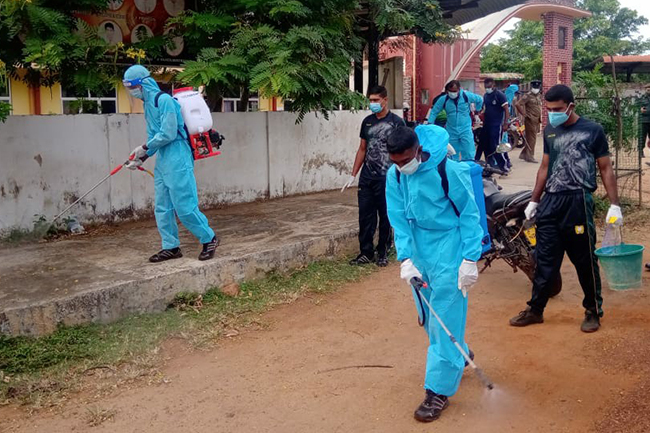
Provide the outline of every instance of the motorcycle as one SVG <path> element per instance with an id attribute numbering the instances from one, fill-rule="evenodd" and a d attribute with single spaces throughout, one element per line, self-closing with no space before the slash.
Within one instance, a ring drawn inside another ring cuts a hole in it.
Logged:
<path id="1" fill-rule="evenodd" d="M 501 188 L 493 177 L 495 175 L 503 175 L 502 170 L 482 164 L 483 168 L 483 182 L 488 230 L 490 235 L 492 244 L 490 249 L 483 254 L 482 259 L 484 263 L 481 273 L 491 266 L 494 261 L 500 259 L 510 265 L 515 273 L 521 270 L 532 282 L 535 276 L 536 262 L 535 254 L 536 236 L 534 221 L 527 221 L 524 212 L 532 196 L 532 191 L 527 190 L 512 194 L 501 193 Z M 562 286 L 561 274 L 559 272 L 552 285 L 550 296 L 555 296 L 560 293 Z"/>
<path id="2" fill-rule="evenodd" d="M 525 130 L 525 126 L 520 121 L 518 117 L 514 116 L 508 120 L 508 137 L 509 143 L 513 149 L 516 148 L 524 148 L 526 145 Z"/>

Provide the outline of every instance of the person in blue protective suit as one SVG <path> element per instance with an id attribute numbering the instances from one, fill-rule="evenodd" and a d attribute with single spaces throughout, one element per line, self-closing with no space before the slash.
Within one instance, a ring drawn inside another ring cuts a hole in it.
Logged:
<path id="1" fill-rule="evenodd" d="M 514 100 L 516 95 L 519 91 L 519 86 L 515 84 L 510 84 L 504 91 L 507 101 L 509 105 L 510 116 L 516 116 L 516 111 L 514 105 Z"/>
<path id="2" fill-rule="evenodd" d="M 470 353 L 464 340 L 468 304 L 466 292 L 478 279 L 477 261 L 481 255 L 483 231 L 481 227 L 479 210 L 474 198 L 469 165 L 447 159 L 448 132 L 435 125 L 421 125 L 414 130 L 401 126 L 388 139 L 388 152 L 394 164 L 388 172 L 386 194 L 389 219 L 394 229 L 397 257 L 401 264 L 401 276 L 409 285 L 414 276 L 422 279 L 429 285 L 419 293 L 412 287 L 417 309 L 429 337 L 425 382 L 426 398 L 413 414 L 418 421 L 427 422 L 437 419 L 459 387 L 465 364 L 463 357 L 418 297 L 425 296 L 447 327 L 466 351 Z M 440 170 L 445 170 L 448 188 L 446 195 Z"/>
<path id="3" fill-rule="evenodd" d="M 428 124 L 434 124 L 437 117 L 442 110 L 446 110 L 447 116 L 446 129 L 449 135 L 449 143 L 454 147 L 456 154 L 453 158 L 457 160 L 474 160 L 476 151 L 474 138 L 472 127 L 473 120 L 471 114 L 472 109 L 470 104 L 474 104 L 477 112 L 482 109 L 483 101 L 482 97 L 465 90 L 461 89 L 459 80 L 452 80 L 445 86 L 446 96 L 439 98 L 431 108 L 428 119 Z"/>
<path id="4" fill-rule="evenodd" d="M 149 258 L 154 263 L 182 257 L 176 215 L 181 222 L 203 245 L 203 249 L 199 256 L 199 260 L 207 260 L 213 258 L 219 242 L 206 217 L 199 209 L 193 157 L 184 127 L 184 123 L 178 102 L 168 94 L 163 93 L 147 69 L 139 65 L 133 65 L 125 72 L 123 83 L 132 96 L 144 101 L 144 111 L 147 128 L 147 141 L 132 152 L 127 168 L 134 170 L 149 157 L 157 155 L 155 170 L 155 215 L 158 229 L 162 239 L 162 250 Z"/>

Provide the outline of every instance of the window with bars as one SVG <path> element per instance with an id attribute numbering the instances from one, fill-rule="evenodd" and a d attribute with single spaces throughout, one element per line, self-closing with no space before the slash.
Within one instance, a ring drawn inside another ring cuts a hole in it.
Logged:
<path id="1" fill-rule="evenodd" d="M 223 98 L 222 103 L 222 112 L 235 112 L 240 111 L 241 102 L 241 98 Z M 259 98 L 250 98 L 248 102 L 248 111 L 259 111 Z"/>
<path id="2" fill-rule="evenodd" d="M 115 88 L 110 89 L 105 92 L 99 93 L 92 93 L 88 91 L 80 93 L 72 89 L 67 89 L 62 86 L 61 95 L 63 114 L 76 114 L 85 113 L 98 114 L 117 113 L 117 93 Z"/>
<path id="3" fill-rule="evenodd" d="M 567 37 L 567 28 L 565 27 L 559 27 L 558 32 L 558 49 L 566 49 Z"/>

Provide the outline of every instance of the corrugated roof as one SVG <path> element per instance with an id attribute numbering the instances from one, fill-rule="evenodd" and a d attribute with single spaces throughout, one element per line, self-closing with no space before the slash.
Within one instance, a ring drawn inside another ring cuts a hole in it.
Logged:
<path id="1" fill-rule="evenodd" d="M 650 55 L 626 55 L 622 56 L 614 56 L 614 62 L 618 64 L 619 63 L 631 63 L 650 62 Z M 603 56 L 603 63 L 611 63 L 611 59 L 610 56 Z"/>

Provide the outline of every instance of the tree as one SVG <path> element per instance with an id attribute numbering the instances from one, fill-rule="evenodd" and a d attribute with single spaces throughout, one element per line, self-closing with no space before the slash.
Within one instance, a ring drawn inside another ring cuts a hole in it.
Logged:
<path id="1" fill-rule="evenodd" d="M 185 34 L 205 47 L 198 52 L 196 60 L 186 62 L 184 71 L 177 75 L 179 80 L 194 86 L 207 85 L 213 93 L 233 88 L 256 92 L 265 97 L 280 97 L 289 101 L 291 109 L 299 113 L 300 121 L 308 111 L 319 111 L 324 115 L 342 105 L 349 108 L 360 108 L 364 103 L 363 97 L 349 90 L 348 85 L 351 56 L 361 45 L 354 33 L 354 26 L 356 3 L 348 0 L 237 0 L 226 3 L 214 0 L 204 2 L 204 10 L 189 12 L 177 20 Z"/>
<path id="2" fill-rule="evenodd" d="M 522 20 L 518 22 L 513 30 L 506 31 L 510 39 L 500 40 L 496 43 L 488 44 L 481 52 L 481 72 L 512 72 L 524 74 L 526 80 L 542 79 L 542 44 L 544 32 L 543 22 Z"/>
<path id="3" fill-rule="evenodd" d="M 413 34 L 427 43 L 451 43 L 461 36 L 460 29 L 447 25 L 443 19 L 443 11 L 437 1 L 425 0 L 369 0 L 362 3 L 362 12 L 358 13 L 358 33 L 367 47 L 369 63 L 368 67 L 369 87 L 378 84 L 379 66 L 379 47 L 381 42 L 393 36 L 409 34 Z M 355 80 L 356 91 L 363 91 L 359 87 L 361 80 Z M 362 68 L 356 66 L 355 75 L 362 73 Z M 357 56 L 356 60 L 361 61 L 361 56 Z M 399 38 L 396 42 L 400 42 Z"/>
<path id="4" fill-rule="evenodd" d="M 605 55 L 624 55 L 641 54 L 650 49 L 650 40 L 638 34 L 639 28 L 648 23 L 647 17 L 639 15 L 637 11 L 625 7 L 621 8 L 618 0 L 580 0 L 577 6 L 593 13 L 591 17 L 577 20 L 574 26 L 574 67 L 578 70 L 592 69 L 594 61 Z"/>
<path id="5" fill-rule="evenodd" d="M 620 108 L 622 116 L 622 142 L 618 143 L 618 135 L 619 131 L 617 113 L 616 94 L 612 76 L 601 72 L 602 64 L 589 71 L 580 71 L 576 73 L 575 79 L 576 97 L 586 99 L 586 102 L 577 104 L 576 109 L 579 115 L 584 116 L 602 125 L 610 140 L 610 145 L 618 149 L 620 144 L 623 150 L 633 150 L 637 145 L 637 132 L 636 124 L 638 113 L 638 106 L 633 98 L 620 98 Z"/>
<path id="6" fill-rule="evenodd" d="M 132 47 L 126 47 L 120 44 L 111 48 L 98 34 L 97 29 L 74 16 L 75 11 L 98 12 L 106 8 L 107 0 L 68 0 L 64 2 L 59 0 L 0 0 L 0 61 L 6 65 L 7 73 L 14 78 L 24 80 L 33 86 L 49 86 L 58 82 L 82 92 L 89 90 L 93 92 L 102 92 L 115 85 L 121 74 L 123 68 L 117 64 L 118 60 L 142 61 L 145 53 L 138 47 L 145 46 L 155 52 L 154 45 L 158 46 L 160 51 L 166 41 L 161 38 L 146 41 Z"/>
<path id="7" fill-rule="evenodd" d="M 268 97 L 278 96 L 290 102 L 290 109 L 299 113 L 299 120 L 309 111 L 319 111 L 323 114 L 340 106 L 348 108 L 361 108 L 365 102 L 360 92 L 351 92 L 348 85 L 351 61 L 361 62 L 364 45 L 368 45 L 371 75 L 377 71 L 379 42 L 387 37 L 414 32 L 427 42 L 452 40 L 459 32 L 443 23 L 442 11 L 435 1 L 407 0 L 371 0 L 360 4 L 354 0 L 238 0 L 227 2 L 216 0 L 206 0 L 200 3 L 198 10 L 189 12 L 174 21 L 180 32 L 196 46 L 203 47 L 196 54 L 196 60 L 187 62 L 177 79 L 192 85 L 207 85 L 209 99 L 215 103 L 226 89 L 239 88 Z"/>
<path id="8" fill-rule="evenodd" d="M 590 11 L 593 16 L 576 20 L 574 26 L 574 70 L 591 69 L 595 61 L 607 54 L 617 55 L 641 54 L 650 48 L 650 40 L 637 33 L 640 27 L 649 21 L 635 11 L 625 7 L 621 8 L 618 0 L 582 0 L 577 2 L 577 7 Z M 542 56 L 543 22 L 519 21 L 513 30 L 507 32 L 508 38 L 486 46 L 481 53 L 481 72 L 516 72 L 523 73 L 527 79 L 542 79 Z"/>
<path id="9" fill-rule="evenodd" d="M 0 60 L 0 90 L 6 90 L 8 87 L 8 82 L 6 72 L 6 66 L 4 62 Z M 11 112 L 11 106 L 8 102 L 0 101 L 0 121 L 4 123 Z"/>

